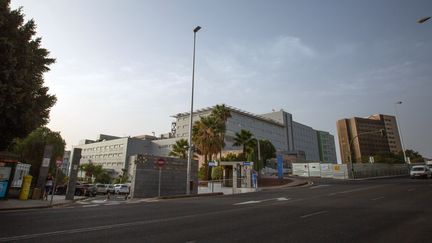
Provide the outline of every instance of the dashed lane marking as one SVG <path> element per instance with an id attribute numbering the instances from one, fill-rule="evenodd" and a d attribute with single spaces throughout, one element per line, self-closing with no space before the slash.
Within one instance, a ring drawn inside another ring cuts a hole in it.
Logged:
<path id="1" fill-rule="evenodd" d="M 380 196 L 382 197 L 378 197 L 370 200 L 376 201 L 377 200 L 384 199 L 384 196 Z"/>
<path id="2" fill-rule="evenodd" d="M 316 212 L 308 214 L 307 214 L 299 217 L 302 218 L 306 218 L 318 215 L 324 214 L 328 212 L 329 211 L 319 211 L 317 212 Z"/>

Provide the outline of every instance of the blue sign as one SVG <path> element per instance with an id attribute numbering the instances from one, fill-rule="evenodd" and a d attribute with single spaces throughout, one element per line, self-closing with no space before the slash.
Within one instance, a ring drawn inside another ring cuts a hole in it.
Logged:
<path id="1" fill-rule="evenodd" d="M 277 160 L 277 165 L 278 177 L 279 179 L 283 179 L 283 158 L 281 154 L 277 154 L 276 158 Z"/>
<path id="2" fill-rule="evenodd" d="M 251 162 L 243 162 L 243 166 L 251 166 Z"/>
<path id="3" fill-rule="evenodd" d="M 258 176 L 256 172 L 255 171 L 252 175 L 252 180 L 253 188 L 257 188 L 257 176 Z"/>
<path id="4" fill-rule="evenodd" d="M 0 198 L 2 198 L 6 197 L 6 192 L 8 185 L 8 181 L 0 181 Z"/>
<path id="5" fill-rule="evenodd" d="M 216 166 L 216 162 L 212 161 L 209 161 L 208 164 L 209 167 L 213 167 Z"/>

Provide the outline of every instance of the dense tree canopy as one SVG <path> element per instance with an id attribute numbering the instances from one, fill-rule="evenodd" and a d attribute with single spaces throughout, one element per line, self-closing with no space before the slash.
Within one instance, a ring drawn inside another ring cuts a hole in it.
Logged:
<path id="1" fill-rule="evenodd" d="M 186 159 L 189 145 L 188 141 L 185 139 L 179 139 L 181 140 L 177 140 L 175 144 L 173 145 L 172 149 L 169 153 L 169 156 L 172 156 L 177 157 L 182 159 Z"/>
<path id="2" fill-rule="evenodd" d="M 46 49 L 41 48 L 41 38 L 34 38 L 36 26 L 35 22 L 31 20 L 24 22 L 24 16 L 21 9 L 15 10 L 10 9 L 10 0 L 1 0 L 0 3 L 0 132 L 1 136 L 0 143 L 0 150 L 4 150 L 15 137 L 23 138 L 35 129 L 48 123 L 50 108 L 56 103 L 56 96 L 48 94 L 48 88 L 44 86 L 43 74 L 49 70 L 48 66 L 56 61 L 48 57 L 49 53 Z"/>
<path id="3" fill-rule="evenodd" d="M 26 163 L 31 164 L 30 174 L 36 178 L 37 178 L 39 174 L 39 170 L 42 162 L 45 146 L 46 145 L 53 145 L 53 150 L 51 158 L 50 167 L 50 171 L 54 176 L 55 172 L 55 161 L 57 157 L 62 157 L 64 153 L 65 143 L 59 132 L 54 132 L 44 126 L 35 130 L 29 134 L 26 138 L 22 139 L 15 139 L 11 145 L 10 150 L 20 156 L 20 161 Z"/>

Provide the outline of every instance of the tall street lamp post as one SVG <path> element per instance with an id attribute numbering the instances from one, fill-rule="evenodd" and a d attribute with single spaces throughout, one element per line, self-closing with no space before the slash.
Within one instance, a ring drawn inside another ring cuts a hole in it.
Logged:
<path id="1" fill-rule="evenodd" d="M 407 157 L 406 156 L 404 143 L 403 138 L 401 131 L 401 124 L 399 122 L 397 107 L 397 105 L 403 104 L 402 103 L 402 101 L 399 101 L 394 103 L 395 113 L 397 126 L 399 135 L 400 135 L 402 150 L 405 164 L 406 163 L 408 163 Z"/>
<path id="2" fill-rule="evenodd" d="M 193 66 L 192 73 L 191 104 L 190 112 L 189 129 L 189 145 L 188 150 L 187 171 L 186 192 L 187 195 L 191 194 L 190 193 L 190 178 L 191 162 L 193 154 L 192 147 L 192 133 L 193 113 L 193 107 L 194 89 L 194 85 L 195 65 L 195 60 L 196 34 L 201 28 L 202 27 L 198 26 L 193 30 L 194 35 L 193 54 Z"/>

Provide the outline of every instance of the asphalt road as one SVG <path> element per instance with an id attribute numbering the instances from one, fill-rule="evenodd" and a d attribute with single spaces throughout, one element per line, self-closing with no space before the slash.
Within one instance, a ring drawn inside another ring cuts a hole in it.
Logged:
<path id="1" fill-rule="evenodd" d="M 71 207 L 8 212 L 0 212 L 0 242 L 20 241 L 25 242 L 432 242 L 432 179 L 412 180 L 407 178 L 359 181 L 314 180 L 314 185 L 295 188 L 285 188 L 246 194 L 211 197 L 164 200 L 144 200 L 133 203 L 77 205 Z"/>

